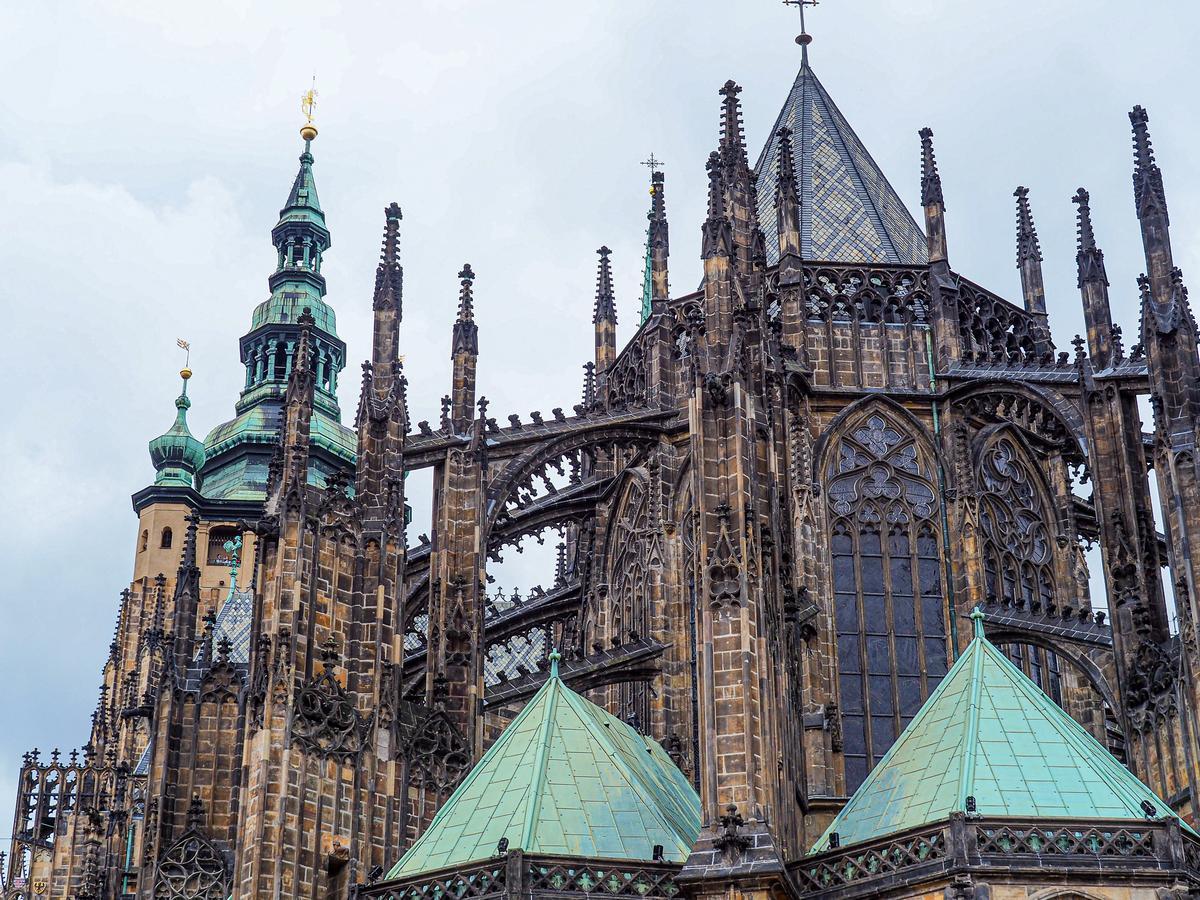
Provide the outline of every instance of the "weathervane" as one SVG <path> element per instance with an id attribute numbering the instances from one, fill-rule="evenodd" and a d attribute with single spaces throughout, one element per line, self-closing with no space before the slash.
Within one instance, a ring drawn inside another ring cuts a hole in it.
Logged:
<path id="1" fill-rule="evenodd" d="M 307 120 L 301 129 L 301 135 L 307 143 L 317 136 L 317 129 L 313 122 L 317 96 L 317 92 L 315 88 L 315 75 L 314 73 L 311 88 L 301 96 L 301 110 Z"/>
<path id="2" fill-rule="evenodd" d="M 785 5 L 798 7 L 800 15 L 801 34 L 796 37 L 796 42 L 801 45 L 805 60 L 807 60 L 807 46 L 812 42 L 812 37 L 807 33 L 805 21 L 805 7 L 818 5 L 819 0 L 781 0 Z"/>

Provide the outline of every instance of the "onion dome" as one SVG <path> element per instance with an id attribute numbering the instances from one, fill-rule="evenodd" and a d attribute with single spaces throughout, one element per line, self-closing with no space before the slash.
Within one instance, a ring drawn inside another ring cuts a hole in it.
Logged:
<path id="1" fill-rule="evenodd" d="M 193 372 L 185 367 L 180 374 L 183 381 L 182 392 L 175 402 L 177 413 L 175 422 L 167 432 L 149 442 L 149 451 L 156 471 L 155 484 L 192 487 L 195 474 L 203 464 L 205 456 L 203 443 L 191 434 L 186 421 L 186 414 L 192 403 L 187 395 L 187 382 Z"/>

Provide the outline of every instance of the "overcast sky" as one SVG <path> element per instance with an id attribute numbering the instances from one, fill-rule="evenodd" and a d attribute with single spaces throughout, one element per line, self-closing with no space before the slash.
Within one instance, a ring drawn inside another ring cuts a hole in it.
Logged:
<path id="1" fill-rule="evenodd" d="M 590 357 L 595 248 L 613 247 L 622 341 L 636 324 L 647 197 L 643 160 L 652 151 L 666 162 L 672 284 L 684 290 L 698 282 L 705 158 L 717 141 L 718 87 L 730 76 L 742 83 L 748 141 L 755 159 L 799 66 L 795 13 L 775 0 L 547 0 L 308 3 L 0 0 L 6 40 L 0 59 L 0 288 L 5 324 L 1 374 L 9 399 L 0 426 L 0 563 L 0 683 L 6 687 L 0 740 L 0 822 L 5 823 L 21 751 L 83 744 L 121 589 L 131 576 L 136 528 L 128 496 L 153 480 L 145 442 L 170 426 L 182 359 L 175 338 L 192 341 L 191 428 L 198 437 L 229 417 L 242 381 L 236 347 L 275 263 L 269 235 L 297 167 L 300 94 L 317 74 L 316 180 L 333 238 L 324 271 L 352 363 L 343 377 L 343 417 L 353 420 L 360 360 L 369 354 L 370 294 L 386 203 L 403 205 L 404 321 L 402 333 L 414 419 L 434 419 L 449 384 L 449 343 L 461 264 L 475 267 L 481 386 L 498 417 L 578 403 L 582 363 Z M 1051 323 L 1060 349 L 1082 328 L 1074 272 L 1074 189 L 1088 187 L 1120 322 L 1136 333 L 1136 276 L 1143 266 L 1130 186 L 1129 108 L 1145 104 L 1173 218 L 1176 259 L 1196 287 L 1200 265 L 1194 44 L 1200 29 L 1197 3 L 1099 0 L 825 0 L 809 16 L 814 70 L 919 220 L 918 127 L 933 126 L 947 203 L 950 258 L 954 268 L 1010 298 L 1018 298 L 1012 189 L 1027 184 L 1043 247 Z"/>

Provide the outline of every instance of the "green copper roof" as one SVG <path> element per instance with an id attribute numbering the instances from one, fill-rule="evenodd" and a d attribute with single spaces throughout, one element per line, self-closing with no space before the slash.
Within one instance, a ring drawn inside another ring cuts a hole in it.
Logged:
<path id="1" fill-rule="evenodd" d="M 1141 802 L 1150 802 L 1160 816 L 1175 817 L 1169 806 L 1139 780 L 983 636 L 982 614 L 976 611 L 974 639 L 900 737 L 816 843 L 812 852 L 829 850 L 829 834 L 836 832 L 844 846 L 948 819 L 953 812 L 966 812 L 966 798 L 973 795 L 979 816 L 1051 817 L 1092 821 L 1098 819 L 1146 820 Z"/>
<path id="2" fill-rule="evenodd" d="M 192 403 L 187 395 L 187 379 L 191 373 L 185 368 L 182 392 L 175 402 L 177 414 L 174 424 L 167 432 L 149 442 L 149 450 L 156 473 L 155 483 L 192 487 L 195 473 L 203 464 L 205 458 L 204 445 L 190 433 L 185 416 Z"/>
<path id="3" fill-rule="evenodd" d="M 684 862 L 700 832 L 699 797 L 662 747 L 566 687 L 558 676 L 556 658 L 547 682 L 501 735 L 437 814 L 431 824 L 388 875 L 392 879 L 495 857 L 500 838 L 507 838 L 510 850 L 588 858 L 652 860 L 654 845 L 663 845 L 666 860 Z"/>

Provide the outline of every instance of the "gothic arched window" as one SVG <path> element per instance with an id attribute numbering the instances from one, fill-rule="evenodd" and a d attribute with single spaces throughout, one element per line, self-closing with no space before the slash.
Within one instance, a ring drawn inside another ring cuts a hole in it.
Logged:
<path id="1" fill-rule="evenodd" d="M 171 527 L 163 527 L 160 538 L 160 549 L 171 549 L 173 542 L 173 533 Z"/>
<path id="2" fill-rule="evenodd" d="M 979 471 L 981 494 L 980 516 L 986 590 L 990 596 L 1030 609 L 1044 608 L 1055 596 L 1051 532 L 1047 519 L 1047 506 L 1038 477 L 1014 439 L 1008 436 L 1002 436 L 984 448 Z"/>
<path id="3" fill-rule="evenodd" d="M 937 503 L 931 451 L 898 417 L 874 411 L 840 433 L 830 448 L 826 472 L 839 670 L 839 685 L 847 791 L 854 791 L 895 740 L 947 671 L 944 600 Z"/>

